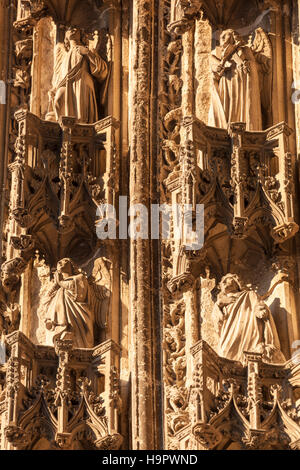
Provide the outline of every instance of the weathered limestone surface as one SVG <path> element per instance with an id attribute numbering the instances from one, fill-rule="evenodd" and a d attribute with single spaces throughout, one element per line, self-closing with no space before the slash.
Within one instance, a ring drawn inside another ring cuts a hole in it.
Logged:
<path id="1" fill-rule="evenodd" d="M 0 366 L 0 448 L 4 450 L 75 450 L 164 449 L 175 450 L 300 449 L 300 303 L 299 168 L 300 136 L 299 0 L 225 1 L 200 0 L 0 0 L 0 243 L 0 336 L 5 358 Z M 202 232 L 198 236 L 178 226 L 172 213 L 167 237 L 164 207 L 178 207 L 195 226 L 203 214 Z M 163 213 L 158 234 L 154 217 L 159 211 Z"/>

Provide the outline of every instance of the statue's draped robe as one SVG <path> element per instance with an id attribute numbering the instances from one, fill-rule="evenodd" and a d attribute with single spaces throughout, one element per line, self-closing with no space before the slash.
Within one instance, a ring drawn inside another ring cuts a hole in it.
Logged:
<path id="1" fill-rule="evenodd" d="M 54 80 L 54 88 L 56 92 L 54 103 L 55 112 L 57 121 L 61 116 L 75 117 L 78 122 L 87 123 L 95 123 L 98 119 L 97 102 L 93 77 L 100 82 L 106 79 L 107 73 L 107 63 L 95 52 L 89 51 L 88 55 L 81 55 L 77 50 L 76 46 L 72 46 L 68 52 L 62 53 L 61 62 L 59 69 Z"/>
<path id="2" fill-rule="evenodd" d="M 259 77 L 257 65 L 253 52 L 249 47 L 242 47 L 232 56 L 231 60 L 226 62 L 224 74 L 219 81 L 214 80 L 208 124 L 211 126 L 226 129 L 231 122 L 242 122 L 246 123 L 246 130 L 253 131 L 257 131 L 262 130 L 262 116 Z M 214 55 L 211 60 L 215 62 L 211 65 L 214 72 L 221 61 Z"/>
<path id="3" fill-rule="evenodd" d="M 88 281 L 84 275 L 78 274 L 59 282 L 60 286 L 51 300 L 49 304 L 47 317 L 55 324 L 54 330 L 47 331 L 47 343 L 53 345 L 54 340 L 66 332 L 71 332 L 73 335 L 74 346 L 80 348 L 90 348 L 94 346 L 93 329 L 93 316 L 90 308 L 87 302 L 88 296 Z"/>
<path id="4" fill-rule="evenodd" d="M 264 320 L 257 318 L 255 314 L 255 309 L 260 301 L 256 293 L 252 291 L 245 290 L 240 292 L 232 303 L 222 306 L 222 310 L 217 303 L 214 308 L 213 316 L 219 327 L 219 336 L 218 354 L 228 359 L 237 360 L 243 362 L 244 358 L 244 352 L 261 352 L 260 345 L 263 342 L 270 354 L 269 360 L 272 362 L 283 362 L 286 360 L 280 350 L 280 345 L 274 320 L 270 312 L 268 318 Z"/>

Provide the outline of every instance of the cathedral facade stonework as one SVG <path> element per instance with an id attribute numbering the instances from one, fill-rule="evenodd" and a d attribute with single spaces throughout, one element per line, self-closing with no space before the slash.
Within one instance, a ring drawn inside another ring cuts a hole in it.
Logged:
<path id="1" fill-rule="evenodd" d="M 251 450 L 300 450 L 300 164 L 300 2 L 293 0 L 0 0 L 0 252 L 0 450 Z M 181 221 L 190 221 L 192 233 L 173 216 L 179 212 Z"/>

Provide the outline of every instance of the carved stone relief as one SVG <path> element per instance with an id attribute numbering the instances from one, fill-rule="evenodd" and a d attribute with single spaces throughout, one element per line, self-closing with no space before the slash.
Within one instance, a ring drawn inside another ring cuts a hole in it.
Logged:
<path id="1" fill-rule="evenodd" d="M 299 307 L 299 187 L 298 180 L 299 114 L 294 102 L 299 59 L 297 1 L 183 0 L 12 0 L 9 9 L 0 4 L 0 41 L 0 70 L 6 94 L 0 97 L 0 185 L 1 201 L 0 338 L 6 345 L 6 365 L 0 365 L 0 447 L 9 450 L 113 450 L 130 448 L 179 450 L 268 449 L 300 449 L 299 360 L 297 350 L 300 332 Z M 131 204 L 179 206 L 195 226 L 199 205 L 203 205 L 203 246 L 195 245 L 195 238 L 171 222 L 167 239 L 118 238 L 127 215 L 120 210 L 120 195 L 127 196 Z M 104 207 L 108 203 L 116 211 L 116 239 L 101 239 L 96 229 L 106 220 Z"/>

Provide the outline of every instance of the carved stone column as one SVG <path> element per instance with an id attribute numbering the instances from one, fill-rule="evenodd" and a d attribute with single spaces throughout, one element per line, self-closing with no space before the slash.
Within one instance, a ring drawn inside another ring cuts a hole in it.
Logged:
<path id="1" fill-rule="evenodd" d="M 67 432 L 68 426 L 68 413 L 70 389 L 70 378 L 69 367 L 70 355 L 73 345 L 71 337 L 63 340 L 58 340 L 55 344 L 55 351 L 59 358 L 59 363 L 56 380 L 56 403 L 58 407 L 57 414 L 57 431 L 55 439 L 60 448 L 64 450 L 68 449 L 70 447 L 71 439 L 71 434 Z"/>
<path id="2" fill-rule="evenodd" d="M 245 208 L 244 205 L 244 195 L 245 177 L 243 170 L 243 136 L 246 126 L 242 123 L 232 123 L 231 126 L 232 150 L 231 173 L 232 182 L 234 186 L 235 196 L 233 230 L 233 236 L 239 238 L 243 238 L 247 223 L 247 219 L 244 215 Z"/>
<path id="3" fill-rule="evenodd" d="M 75 124 L 75 118 L 63 117 L 60 124 L 62 128 L 63 132 L 63 140 L 61 153 L 60 160 L 60 178 L 62 186 L 62 194 L 60 210 L 60 215 L 59 219 L 60 227 L 61 232 L 68 231 L 72 229 L 72 222 L 69 215 L 70 193 L 70 179 L 73 171 L 72 164 L 72 154 L 73 150 L 72 137 L 72 129 Z"/>
<path id="4" fill-rule="evenodd" d="M 274 33 L 272 40 L 272 44 L 275 52 L 274 63 L 275 67 L 274 80 L 273 114 L 273 123 L 287 121 L 286 111 L 285 94 L 285 79 L 286 73 L 284 61 L 283 40 L 283 25 L 282 18 L 283 6 L 275 3 L 272 4 L 272 11 L 270 12 L 271 26 Z M 285 73 L 282 73 L 283 69 Z"/>
<path id="5" fill-rule="evenodd" d="M 12 53 L 11 30 L 12 26 L 14 5 L 7 0 L 0 0 L 0 42 L 2 45 L 7 44 L 4 50 L 3 45 L 0 56 L 0 89 L 1 93 L 0 100 L 0 220 L 1 228 L 3 225 L 4 208 L 7 171 L 7 161 L 8 139 L 9 113 L 9 108 L 8 97 L 10 96 L 11 62 Z M 0 248 L 2 252 L 2 236 L 3 232 L 1 229 L 0 242 Z"/>
<path id="6" fill-rule="evenodd" d="M 249 415 L 250 425 L 251 429 L 256 431 L 260 429 L 261 422 L 260 415 L 260 406 L 262 399 L 262 395 L 259 377 L 259 367 L 262 360 L 261 354 L 256 354 L 244 352 L 247 360 L 248 388 Z"/>
<path id="7" fill-rule="evenodd" d="M 151 287 L 151 279 L 150 260 L 152 256 L 151 251 L 151 240 L 136 239 L 131 238 L 130 265 L 131 269 L 130 290 L 131 339 L 132 347 L 131 353 L 132 381 L 132 449 L 146 450 L 157 447 L 155 441 L 156 419 L 156 398 L 154 361 L 156 361 L 153 328 L 153 318 L 154 312 Z M 151 116 L 152 110 L 151 103 L 152 95 L 151 90 L 153 67 L 152 61 L 153 23 L 155 11 L 154 0 L 133 0 L 132 60 L 133 68 L 130 84 L 132 88 L 131 101 L 132 113 L 130 127 L 131 131 L 130 142 L 131 153 L 130 158 L 130 205 L 137 204 L 143 204 L 149 208 L 150 202 L 150 184 L 151 146 L 152 134 L 149 130 L 151 123 Z"/>
<path id="8" fill-rule="evenodd" d="M 190 351 L 191 347 L 199 340 L 199 329 L 198 314 L 196 304 L 196 293 L 195 282 L 190 290 L 184 293 L 184 298 L 186 307 L 185 322 L 185 330 L 190 333 L 186 335 L 186 351 Z M 190 354 L 188 354 L 187 361 L 187 380 L 186 385 L 188 389 L 192 382 L 192 373 L 193 369 L 192 358 Z"/>

